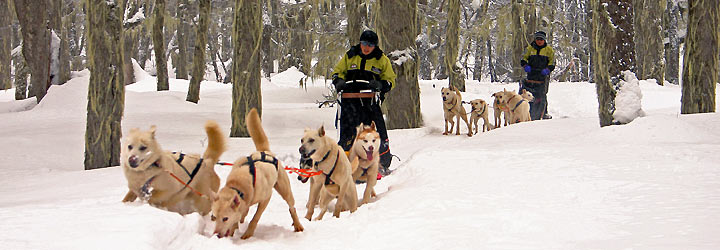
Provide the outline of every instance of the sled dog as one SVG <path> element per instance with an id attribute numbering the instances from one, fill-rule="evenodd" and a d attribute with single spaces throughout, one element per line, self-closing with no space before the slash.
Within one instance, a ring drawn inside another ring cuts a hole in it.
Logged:
<path id="1" fill-rule="evenodd" d="M 373 121 L 370 126 L 365 125 L 361 123 L 357 128 L 356 136 L 353 144 L 350 150 L 349 159 L 351 161 L 353 172 L 352 176 L 355 181 L 359 180 L 366 182 L 366 186 L 361 204 L 365 204 L 369 203 L 371 197 L 375 197 L 374 187 L 377 181 L 378 168 L 379 164 L 379 157 L 380 136 L 376 129 L 376 125 Z"/>
<path id="2" fill-rule="evenodd" d="M 203 155 L 175 153 L 164 151 L 156 139 L 156 126 L 152 125 L 149 131 L 141 131 L 136 128 L 131 129 L 123 143 L 121 153 L 122 169 L 127 180 L 129 190 L 122 201 L 130 202 L 135 200 L 139 197 L 147 200 L 149 204 L 182 214 L 197 212 L 204 215 L 210 211 L 212 199 L 219 188 L 220 180 L 213 167 L 226 149 L 225 139 L 217 123 L 213 121 L 207 121 L 205 128 L 208 138 L 208 145 Z"/>
<path id="3" fill-rule="evenodd" d="M 521 94 L 520 94 L 522 98 L 526 100 L 527 102 L 531 102 L 535 99 L 534 98 L 533 94 L 525 89 L 521 89 Z"/>
<path id="4" fill-rule="evenodd" d="M 311 221 L 315 206 L 318 199 L 321 210 L 315 220 L 321 220 L 327 209 L 329 202 L 336 197 L 337 201 L 334 212 L 332 216 L 339 217 L 341 211 L 349 210 L 351 213 L 356 211 L 357 207 L 357 193 L 352 174 L 351 164 L 342 148 L 331 138 L 325 134 L 324 127 L 321 126 L 318 130 L 306 129 L 302 138 L 299 152 L 303 158 L 311 158 L 313 163 L 313 169 L 316 171 L 322 171 L 322 174 L 311 177 L 312 178 L 308 202 L 306 206 L 308 210 L 305 218 Z"/>
<path id="5" fill-rule="evenodd" d="M 457 117 L 456 135 L 460 135 L 460 118 L 467 124 L 468 128 L 468 136 L 472 136 L 472 133 L 470 125 L 468 121 L 467 116 L 465 109 L 462 105 L 462 98 L 459 90 L 456 90 L 451 86 L 447 88 L 443 87 L 441 90 L 441 93 L 443 101 L 443 108 L 445 123 L 445 130 L 443 135 L 446 135 L 452 133 L 453 128 L 455 125 L 455 121 L 453 121 L 453 118 Z M 448 124 L 450 124 L 449 131 L 448 128 Z"/>
<path id="6" fill-rule="evenodd" d="M 234 231 L 238 228 L 238 223 L 243 223 L 250 206 L 257 204 L 258 208 L 241 239 L 247 239 L 253 235 L 260 218 L 270 201 L 273 187 L 288 204 L 295 232 L 299 232 L 304 230 L 298 218 L 294 204 L 294 200 L 288 176 L 283 166 L 270 150 L 268 140 L 262 127 L 261 121 L 256 110 L 252 109 L 246 117 L 248 131 L 256 147 L 256 151 L 246 157 L 241 157 L 234 162 L 224 187 L 220 189 L 212 204 L 212 214 L 211 218 L 215 223 L 214 233 L 220 238 L 234 235 Z"/>
<path id="7" fill-rule="evenodd" d="M 508 91 L 504 89 L 501 93 L 501 102 L 508 108 L 510 115 L 509 123 L 512 124 L 520 122 L 525 122 L 531 120 L 529 112 L 529 103 L 521 96 L 512 91 Z"/>
<path id="8" fill-rule="evenodd" d="M 482 132 L 490 131 L 491 127 L 488 120 L 488 111 L 489 105 L 482 99 L 475 99 L 470 102 L 471 106 L 471 116 L 470 120 L 472 126 L 474 123 L 474 134 L 478 134 L 478 122 L 481 118 L 483 121 L 483 125 Z"/>
<path id="9" fill-rule="evenodd" d="M 508 126 L 509 115 L 509 111 L 505 105 L 501 102 L 501 95 L 502 91 L 491 94 L 493 98 L 494 97 L 493 107 L 494 113 L 494 122 L 495 128 L 501 128 L 501 122 L 503 126 Z M 503 115 L 504 113 L 504 120 L 501 120 L 501 115 Z"/>

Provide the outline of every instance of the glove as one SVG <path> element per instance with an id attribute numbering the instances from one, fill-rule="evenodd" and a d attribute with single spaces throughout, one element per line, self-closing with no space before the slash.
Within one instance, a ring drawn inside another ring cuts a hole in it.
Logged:
<path id="1" fill-rule="evenodd" d="M 550 70 L 547 68 L 546 68 L 542 70 L 541 73 L 543 76 L 546 76 L 550 74 Z"/>
<path id="2" fill-rule="evenodd" d="M 525 65 L 524 67 L 524 71 L 528 73 L 532 70 L 531 69 L 530 65 Z"/>
<path id="3" fill-rule="evenodd" d="M 334 85 L 337 92 L 341 92 L 346 86 L 347 85 L 344 79 L 338 77 L 334 79 L 332 83 Z"/>
<path id="4" fill-rule="evenodd" d="M 380 92 L 381 88 L 381 82 L 376 80 L 370 80 L 368 86 L 375 92 Z"/>

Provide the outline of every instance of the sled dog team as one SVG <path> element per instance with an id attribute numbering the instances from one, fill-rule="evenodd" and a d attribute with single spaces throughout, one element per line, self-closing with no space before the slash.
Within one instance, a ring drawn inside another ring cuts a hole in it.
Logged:
<path id="1" fill-rule="evenodd" d="M 246 117 L 247 128 L 257 151 L 235 161 L 223 187 L 220 187 L 220 179 L 213 168 L 226 149 L 226 141 L 217 123 L 209 120 L 205 125 L 209 143 L 203 155 L 177 153 L 163 150 L 155 137 L 156 127 L 152 125 L 148 132 L 133 128 L 123 142 L 121 156 L 122 167 L 130 189 L 124 197 L 123 202 L 132 202 L 139 198 L 154 206 L 182 214 L 197 212 L 203 215 L 211 213 L 211 219 L 215 224 L 214 234 L 218 237 L 232 237 L 239 224 L 244 222 L 251 206 L 257 205 L 257 209 L 241 238 L 246 239 L 252 237 L 262 214 L 268 205 L 274 189 L 287 203 L 295 232 L 304 231 L 294 206 L 295 202 L 288 175 L 283 165 L 271 150 L 257 111 L 253 108 Z M 327 211 L 330 201 L 337 199 L 333 216 L 338 217 L 342 211 L 354 212 L 359 207 L 355 182 L 363 181 L 367 184 L 360 204 L 367 204 L 373 196 L 378 173 L 380 137 L 374 124 L 358 126 L 355 140 L 348 155 L 332 138 L 326 136 L 323 126 L 318 129 L 306 129 L 302 137 L 299 151 L 305 162 L 311 162 L 302 167 L 312 169 L 318 174 L 310 177 L 310 191 L 305 219 L 311 220 L 314 213 L 315 206 L 319 204 L 320 211 L 314 220 L 321 220 Z M 304 184 L 309 178 L 299 178 Z"/>
<path id="2" fill-rule="evenodd" d="M 482 99 L 476 99 L 469 102 L 463 101 L 460 91 L 450 86 L 441 88 L 441 93 L 443 104 L 443 110 L 445 122 L 445 128 L 443 135 L 452 134 L 454 129 L 456 135 L 460 135 L 460 120 L 462 119 L 468 128 L 468 137 L 478 133 L 478 123 L 481 118 L 483 122 L 482 132 L 491 130 L 493 126 L 488 123 L 488 114 L 489 104 Z M 494 128 L 500 128 L 501 116 L 504 113 L 504 126 L 520 122 L 531 121 L 529 110 L 530 110 L 529 102 L 532 102 L 534 98 L 532 94 L 524 89 L 522 89 L 520 94 L 503 89 L 502 91 L 491 94 L 494 99 L 493 106 L 494 112 Z M 471 111 L 467 113 L 465 107 L 461 104 L 468 103 L 471 105 Z M 470 119 L 469 121 L 466 114 L 470 114 Z"/>

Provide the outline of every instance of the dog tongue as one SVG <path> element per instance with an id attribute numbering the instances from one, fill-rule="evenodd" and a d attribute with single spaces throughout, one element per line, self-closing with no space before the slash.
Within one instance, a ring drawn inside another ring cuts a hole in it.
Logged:
<path id="1" fill-rule="evenodd" d="M 372 161 L 373 159 L 373 151 L 366 151 L 366 157 L 368 161 Z"/>

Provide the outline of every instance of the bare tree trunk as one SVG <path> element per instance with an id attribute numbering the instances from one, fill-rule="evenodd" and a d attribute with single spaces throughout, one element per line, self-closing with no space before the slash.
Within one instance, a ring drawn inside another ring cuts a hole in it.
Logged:
<path id="1" fill-rule="evenodd" d="M 638 79 L 656 79 L 659 85 L 663 85 L 665 72 L 664 49 L 663 28 L 663 17 L 666 7 L 666 0 L 634 0 L 633 5 L 635 10 L 634 17 L 635 36 L 637 73 Z"/>
<path id="2" fill-rule="evenodd" d="M 22 55 L 19 55 L 15 60 L 14 64 L 15 68 L 15 77 L 14 81 L 15 91 L 15 100 L 23 100 L 27 98 L 27 77 L 29 73 L 29 69 L 25 62 L 25 61 Z"/>
<path id="3" fill-rule="evenodd" d="M 261 80 L 260 70 L 261 66 L 260 49 L 263 28 L 261 3 L 257 1 L 236 0 L 234 12 L 233 36 L 234 52 L 232 67 L 233 97 L 233 103 L 231 113 L 231 117 L 232 123 L 230 137 L 248 137 L 249 135 L 245 125 L 245 115 L 253 108 L 257 108 L 259 114 L 262 114 L 262 104 L 260 80 Z"/>
<path id="4" fill-rule="evenodd" d="M 16 13 L 21 26 L 23 35 L 23 54 L 30 71 L 31 76 L 30 87 L 30 97 L 35 96 L 39 103 L 45 95 L 50 84 L 50 76 L 49 72 L 50 66 L 50 31 L 47 26 L 49 21 L 48 6 L 50 6 L 49 0 L 15 0 Z"/>
<path id="5" fill-rule="evenodd" d="M 167 66 L 167 60 L 165 56 L 165 45 L 163 32 L 165 11 L 165 0 L 155 0 L 154 19 L 152 34 L 153 38 L 153 44 L 156 63 L 157 81 L 157 90 L 160 91 L 169 90 Z"/>
<path id="6" fill-rule="evenodd" d="M 615 113 L 615 88 L 617 83 L 617 79 L 611 80 L 610 76 L 615 76 L 611 71 L 614 63 L 618 63 L 619 58 L 613 57 L 612 52 L 620 41 L 616 41 L 612 38 L 618 32 L 614 27 L 609 11 L 609 9 L 618 7 L 616 2 L 614 6 L 612 6 L 611 0 L 603 0 L 601 1 L 591 1 L 593 15 L 592 24 L 594 56 L 595 85 L 598 98 L 598 112 L 601 127 L 613 125 L 613 113 Z"/>
<path id="7" fill-rule="evenodd" d="M 633 21 L 634 9 L 632 5 L 632 0 L 601 0 L 601 2 L 607 4 L 606 10 L 609 13 L 610 21 L 614 26 L 612 27 L 613 35 L 600 40 L 602 46 L 605 46 L 610 51 L 611 59 L 609 67 L 610 78 L 621 78 L 621 72 L 627 70 L 636 72 L 635 51 L 634 34 Z"/>
<path id="8" fill-rule="evenodd" d="M 120 164 L 120 156 L 121 122 L 124 106 L 124 92 L 122 58 L 122 26 L 123 8 L 116 3 L 103 0 L 88 0 L 87 22 L 88 26 L 87 32 L 89 37 L 87 50 L 88 56 L 88 64 L 91 74 L 88 88 L 87 121 L 85 141 L 85 159 L 84 164 L 86 170 L 115 166 Z"/>
<path id="9" fill-rule="evenodd" d="M 394 90 L 387 94 L 386 100 L 388 108 L 386 125 L 388 129 L 420 128 L 423 124 L 420 106 L 420 91 L 418 81 L 418 58 L 415 40 L 418 34 L 416 22 L 417 18 L 417 0 L 381 0 L 378 26 L 379 36 L 383 38 L 383 47 L 389 52 L 388 56 L 391 62 L 404 58 L 400 64 L 392 63 L 393 70 L 397 76 Z"/>
<path id="10" fill-rule="evenodd" d="M 684 50 L 685 52 L 684 59 L 682 85 L 681 113 L 685 114 L 715 112 L 716 100 L 716 85 L 718 82 L 718 73 L 720 65 L 720 42 L 718 26 L 720 26 L 720 6 L 716 1 L 706 0 L 688 0 L 689 11 L 688 12 L 688 24 Z"/>
<path id="11" fill-rule="evenodd" d="M 491 80 L 491 82 L 496 82 L 498 81 L 497 76 L 495 72 L 495 69 L 492 58 L 493 54 L 492 53 L 492 44 L 490 39 L 488 39 L 487 41 L 487 45 L 488 51 L 487 49 L 488 55 L 488 72 L 490 76 Z"/>
<path id="12" fill-rule="evenodd" d="M 457 66 L 458 59 L 459 33 L 460 11 L 460 0 L 449 0 L 448 9 L 448 19 L 447 23 L 445 65 L 448 71 L 450 79 L 450 85 L 461 91 L 465 91 L 465 85 L 464 76 L 461 68 Z"/>
<path id="13" fill-rule="evenodd" d="M 680 47 L 681 43 L 678 34 L 678 19 L 681 19 L 680 11 L 677 3 L 673 0 L 667 0 L 667 7 L 664 16 L 664 20 L 665 26 L 663 30 L 665 31 L 668 42 L 664 44 L 665 50 L 665 61 L 666 65 L 665 70 L 665 80 L 675 85 L 679 84 L 679 61 Z"/>
<path id="14" fill-rule="evenodd" d="M 519 81 L 523 78 L 522 73 L 524 72 L 520 64 L 524 50 L 527 45 L 524 32 L 523 33 L 521 16 L 523 12 L 523 5 L 522 0 L 513 0 L 511 10 L 511 16 L 512 20 L 511 29 L 513 33 L 512 38 L 512 57 L 511 64 L 512 66 L 511 81 Z"/>
<path id="15" fill-rule="evenodd" d="M 189 29 L 188 19 L 189 5 L 188 0 L 181 0 L 180 4 L 177 11 L 178 21 L 179 22 L 177 31 L 176 40 L 178 48 L 178 55 L 177 60 L 172 61 L 176 69 L 176 79 L 188 79 L 188 71 L 186 59 L 188 58 L 187 54 Z"/>
<path id="16" fill-rule="evenodd" d="M 200 8 L 200 13 L 197 27 L 194 53 L 193 70 L 189 86 L 189 88 L 186 101 L 198 103 L 200 88 L 200 84 L 204 77 L 205 69 L 205 48 L 207 44 L 207 35 L 209 16 L 211 5 L 210 0 L 198 0 Z"/>
<path id="17" fill-rule="evenodd" d="M 4 90 L 12 88 L 11 80 L 11 50 L 12 26 L 11 28 L 12 21 L 10 13 L 9 4 L 9 0 L 0 0 L 0 90 Z"/>
<path id="18" fill-rule="evenodd" d="M 359 37 L 362 31 L 362 20 L 361 13 L 359 10 L 361 0 L 346 0 L 347 26 L 347 33 L 346 33 L 350 46 L 355 45 L 359 43 Z"/>

